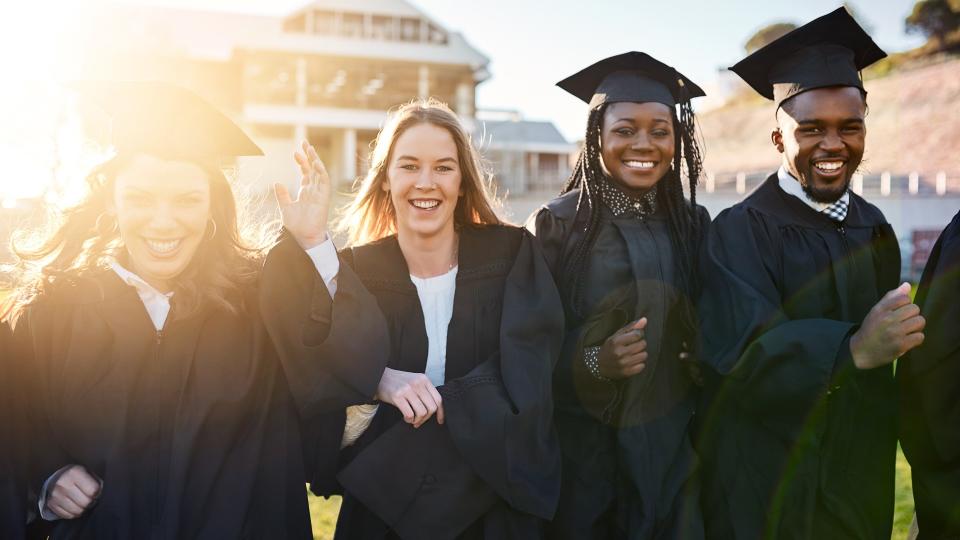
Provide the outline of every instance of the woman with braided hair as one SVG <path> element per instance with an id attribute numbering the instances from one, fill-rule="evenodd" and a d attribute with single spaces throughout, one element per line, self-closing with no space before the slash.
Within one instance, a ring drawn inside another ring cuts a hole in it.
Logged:
<path id="1" fill-rule="evenodd" d="M 690 98 L 705 95 L 699 87 L 675 70 L 644 53 L 630 52 L 599 61 L 557 84 L 590 105 L 584 147 L 563 193 L 534 214 L 529 225 L 539 240 L 565 303 L 566 337 L 554 377 L 555 419 L 560 438 L 563 462 L 561 498 L 550 537 L 586 539 L 703 538 L 695 473 L 696 458 L 688 435 L 696 401 L 696 375 L 688 361 L 688 344 L 696 344 L 698 324 L 692 302 L 697 292 L 695 254 L 710 217 L 695 201 L 695 187 L 702 168 Z M 689 182 L 690 201 L 683 195 L 682 176 Z"/>

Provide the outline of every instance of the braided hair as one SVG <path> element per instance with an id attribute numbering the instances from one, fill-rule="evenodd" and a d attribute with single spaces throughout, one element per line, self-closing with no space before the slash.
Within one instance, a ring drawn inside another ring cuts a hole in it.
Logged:
<path id="1" fill-rule="evenodd" d="M 702 153 L 696 135 L 695 117 L 685 88 L 681 87 L 679 114 L 672 110 L 675 152 L 672 167 L 658 183 L 657 202 L 667 213 L 676 274 L 681 292 L 689 299 L 695 298 L 698 286 L 696 267 L 696 254 L 701 231 L 696 209 L 696 189 L 702 169 Z M 603 116 L 608 104 L 603 104 L 591 110 L 588 117 L 584 146 L 568 180 L 562 189 L 561 195 L 580 187 L 574 226 L 584 225 L 584 229 L 561 273 L 560 283 L 569 293 L 570 312 L 580 320 L 585 316 L 583 302 L 584 284 L 590 253 L 597 239 L 601 216 L 599 183 L 606 180 L 602 165 L 600 142 Z M 694 336 L 696 327 L 696 315 L 691 302 L 680 302 L 680 314 L 685 336 Z M 690 201 L 685 200 L 681 178 L 684 171 L 687 177 Z"/>

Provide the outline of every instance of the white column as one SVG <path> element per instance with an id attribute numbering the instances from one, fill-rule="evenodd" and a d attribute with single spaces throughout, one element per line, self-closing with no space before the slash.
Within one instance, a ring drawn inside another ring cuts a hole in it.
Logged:
<path id="1" fill-rule="evenodd" d="M 429 71 L 429 67 L 425 65 L 421 65 L 419 68 L 418 91 L 418 96 L 421 98 L 427 98 L 430 94 Z"/>
<path id="2" fill-rule="evenodd" d="M 706 193 L 713 193 L 715 190 L 715 174 L 712 172 L 708 172 L 706 176 Z"/>
<path id="3" fill-rule="evenodd" d="M 881 196 L 889 196 L 891 192 L 891 174 L 888 172 L 883 172 L 881 175 Z"/>
<path id="4" fill-rule="evenodd" d="M 455 110 L 459 116 L 471 117 L 474 116 L 472 94 L 472 86 L 466 83 L 459 83 L 456 90 L 456 99 Z"/>
<path id="5" fill-rule="evenodd" d="M 343 129 L 342 160 L 343 180 L 349 183 L 354 181 L 357 173 L 356 168 L 356 154 L 357 150 L 356 143 L 356 130 L 352 128 Z"/>
<path id="6" fill-rule="evenodd" d="M 743 172 L 738 172 L 736 176 L 736 192 L 739 194 L 744 194 L 746 190 L 746 174 Z"/>
<path id="7" fill-rule="evenodd" d="M 305 18 L 305 29 L 306 33 L 311 34 L 315 33 L 316 29 L 315 22 L 315 12 L 313 9 L 309 9 L 306 13 Z"/>
<path id="8" fill-rule="evenodd" d="M 296 61 L 296 71 L 295 75 L 296 93 L 296 107 L 305 107 L 307 103 L 307 60 L 303 57 L 298 57 Z"/>
<path id="9" fill-rule="evenodd" d="M 917 194 L 919 190 L 919 174 L 916 172 L 911 172 L 909 176 L 909 194 Z"/>
<path id="10" fill-rule="evenodd" d="M 944 195 L 947 190 L 947 179 L 946 174 L 943 170 L 936 175 L 936 191 L 937 195 Z"/>
<path id="11" fill-rule="evenodd" d="M 852 176 L 851 188 L 853 192 L 861 196 L 863 192 L 863 178 L 864 180 L 863 174 L 857 173 Z"/>
<path id="12" fill-rule="evenodd" d="M 537 181 L 542 180 L 542 174 L 540 173 L 539 154 L 535 152 L 529 154 L 530 159 L 529 162 L 529 174 L 523 186 L 523 191 L 526 192 L 530 190 L 531 181 Z"/>

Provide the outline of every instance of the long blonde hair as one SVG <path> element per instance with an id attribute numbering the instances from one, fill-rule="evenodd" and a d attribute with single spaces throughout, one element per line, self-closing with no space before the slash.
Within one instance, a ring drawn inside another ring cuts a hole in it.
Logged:
<path id="1" fill-rule="evenodd" d="M 447 105 L 432 98 L 416 100 L 402 106 L 391 114 L 386 124 L 378 135 L 370 155 L 370 169 L 360 182 L 356 197 L 345 208 L 334 230 L 347 234 L 348 246 L 365 244 L 396 233 L 397 228 L 395 211 L 389 193 L 381 188 L 387 180 L 387 170 L 396 141 L 408 128 L 426 123 L 442 128 L 449 132 L 457 148 L 463 196 L 459 198 L 454 213 L 454 222 L 456 226 L 471 224 L 501 224 L 500 220 L 494 211 L 495 199 L 492 193 L 491 176 L 485 167 L 469 136 L 456 115 Z"/>
<path id="2" fill-rule="evenodd" d="M 14 269 L 15 290 L 0 309 L 0 319 L 15 320 L 23 308 L 61 282 L 76 282 L 106 268 L 110 261 L 123 257 L 124 247 L 117 228 L 107 226 L 106 213 L 117 175 L 125 168 L 135 154 L 120 154 L 95 168 L 87 177 L 87 193 L 79 204 L 61 211 L 52 212 L 44 227 L 16 230 L 11 241 L 11 250 L 16 259 Z M 174 280 L 174 302 L 178 316 L 190 315 L 205 305 L 215 305 L 234 313 L 244 310 L 242 288 L 255 280 L 257 263 L 267 246 L 266 227 L 258 227 L 243 212 L 239 212 L 235 194 L 223 170 L 214 164 L 197 162 L 209 177 L 211 197 L 211 215 L 214 225 L 184 272 Z"/>

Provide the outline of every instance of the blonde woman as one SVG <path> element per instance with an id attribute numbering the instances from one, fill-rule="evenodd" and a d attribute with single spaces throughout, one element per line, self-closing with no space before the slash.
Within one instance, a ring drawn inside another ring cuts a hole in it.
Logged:
<path id="1" fill-rule="evenodd" d="M 370 425 L 341 455 L 343 465 L 338 477 L 344 497 L 337 527 L 337 538 L 535 538 L 541 535 L 543 523 L 553 515 L 559 488 L 559 454 L 552 423 L 551 377 L 563 328 L 562 308 L 555 285 L 532 237 L 525 230 L 502 223 L 494 214 L 481 162 L 458 118 L 444 105 L 434 101 L 417 101 L 396 110 L 377 138 L 369 170 L 339 227 L 349 234 L 348 247 L 340 253 L 340 268 L 350 267 L 376 299 L 391 335 L 386 367 L 369 411 Z M 298 159 L 305 173 L 321 165 L 301 154 Z M 343 417 L 332 433 L 342 433 Z"/>

